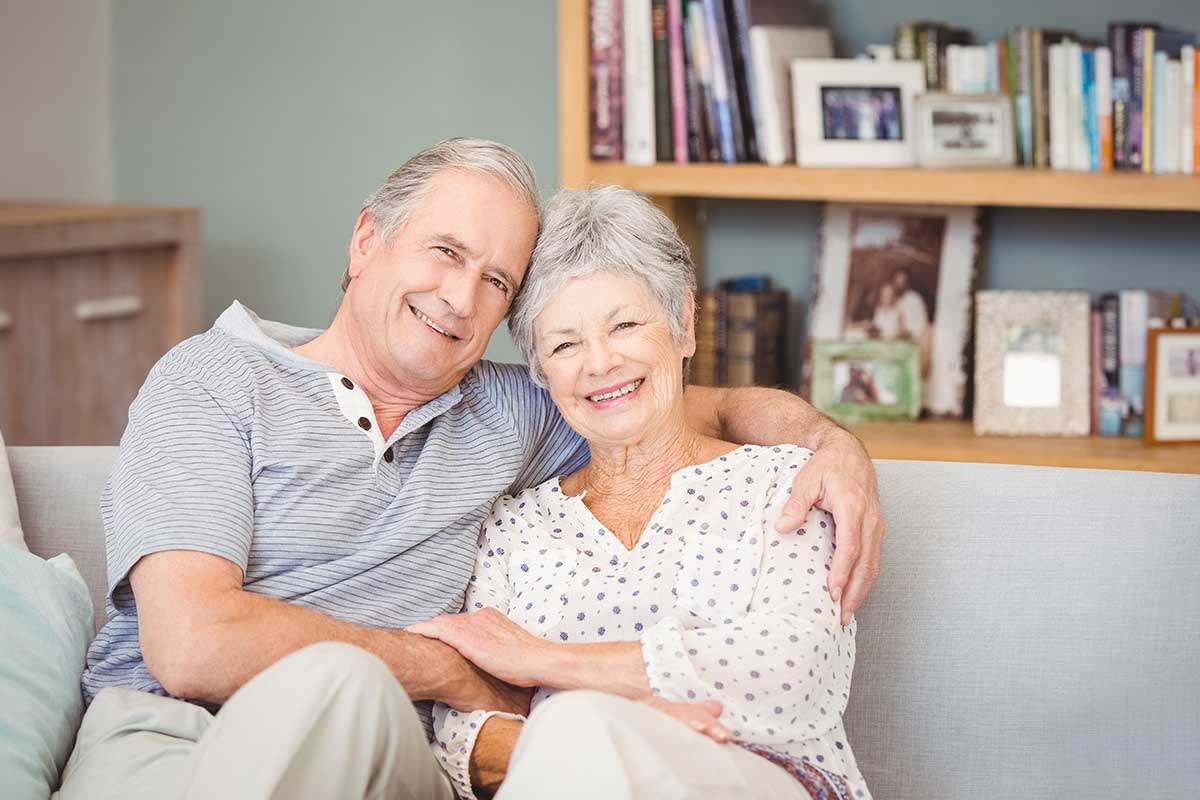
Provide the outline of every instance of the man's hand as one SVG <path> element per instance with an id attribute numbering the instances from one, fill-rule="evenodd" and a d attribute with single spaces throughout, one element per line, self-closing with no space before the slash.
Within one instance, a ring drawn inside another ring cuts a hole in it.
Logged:
<path id="1" fill-rule="evenodd" d="M 444 665 L 443 680 L 429 692 L 431 697 L 445 703 L 458 711 L 494 710 L 527 716 L 533 689 L 514 686 L 473 664 L 450 645 L 432 638 L 421 637 L 407 629 L 393 634 L 423 643 L 421 649 L 429 651 L 425 654 L 437 663 Z"/>
<path id="2" fill-rule="evenodd" d="M 540 685 L 537 676 L 538 668 L 555 645 L 530 634 L 498 610 L 491 607 L 472 612 L 439 616 L 406 629 L 411 633 L 439 640 L 452 647 L 480 669 L 501 680 L 517 686 L 529 687 Z"/>
<path id="3" fill-rule="evenodd" d="M 885 527 L 879 504 L 877 477 L 872 464 L 860 442 L 850 433 L 828 434 L 795 479 L 790 497 L 776 523 L 777 531 L 793 531 L 800 526 L 814 506 L 829 512 L 835 519 L 835 552 L 827 587 L 835 601 L 842 600 L 842 625 L 848 625 L 880 574 L 881 550 Z"/>

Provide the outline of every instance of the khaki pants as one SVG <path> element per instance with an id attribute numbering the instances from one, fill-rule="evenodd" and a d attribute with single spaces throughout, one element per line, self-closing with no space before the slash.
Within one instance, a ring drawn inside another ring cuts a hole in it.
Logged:
<path id="1" fill-rule="evenodd" d="M 507 777 L 495 800 L 592 800 L 750 800 L 757 797 L 773 800 L 811 800 L 801 783 L 770 761 L 734 745 L 721 745 L 652 707 L 613 695 L 590 691 L 571 691 L 554 695 L 536 708 L 522 730 L 509 765 Z"/>
<path id="2" fill-rule="evenodd" d="M 414 706 L 381 660 L 361 649 L 337 642 L 309 646 L 280 660 L 237 691 L 215 716 L 194 704 L 142 692 L 114 688 L 101 691 L 86 712 L 56 800 L 165 800 L 201 798 L 402 798 L 416 800 L 451 800 L 454 794 L 449 781 L 432 756 Z"/>

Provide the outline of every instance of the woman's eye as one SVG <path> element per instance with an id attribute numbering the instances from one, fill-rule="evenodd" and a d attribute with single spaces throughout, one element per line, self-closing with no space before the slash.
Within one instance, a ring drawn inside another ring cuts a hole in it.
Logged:
<path id="1" fill-rule="evenodd" d="M 447 256 L 451 258 L 455 258 L 455 252 L 451 249 L 447 247 L 443 246 L 435 246 L 435 249 Z"/>
<path id="2" fill-rule="evenodd" d="M 558 345 L 552 350 L 552 354 L 558 354 L 564 351 L 572 346 L 574 344 L 571 342 L 565 342 Z"/>
<path id="3" fill-rule="evenodd" d="M 637 326 L 637 323 L 633 322 L 623 322 L 618 324 L 615 328 L 615 330 L 625 330 L 630 329 Z"/>

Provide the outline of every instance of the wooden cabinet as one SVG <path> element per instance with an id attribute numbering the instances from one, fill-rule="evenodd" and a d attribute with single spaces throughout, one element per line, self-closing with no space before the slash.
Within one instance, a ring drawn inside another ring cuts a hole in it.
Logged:
<path id="1" fill-rule="evenodd" d="M 199 329 L 201 314 L 198 255 L 199 212 L 189 209 L 45 205 L 0 203 L 0 428 L 11 445 L 115 444 L 125 427 L 128 408 L 151 366 L 171 347 Z"/>

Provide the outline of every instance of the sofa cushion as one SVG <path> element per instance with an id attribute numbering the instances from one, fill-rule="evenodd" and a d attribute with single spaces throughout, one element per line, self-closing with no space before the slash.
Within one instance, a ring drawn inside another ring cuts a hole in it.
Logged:
<path id="1" fill-rule="evenodd" d="M 11 544 L 0 544 L 0 627 L 5 645 L 0 650 L 0 765 L 6 798 L 47 797 L 58 785 L 59 776 L 72 749 L 84 708 L 79 679 L 93 630 L 92 604 L 88 589 L 70 557 L 64 553 L 46 561 Z"/>
<path id="2" fill-rule="evenodd" d="M 16 498 L 5 445 L 2 432 L 0 432 L 0 544 L 11 544 L 23 549 L 27 549 L 20 523 Z"/>

